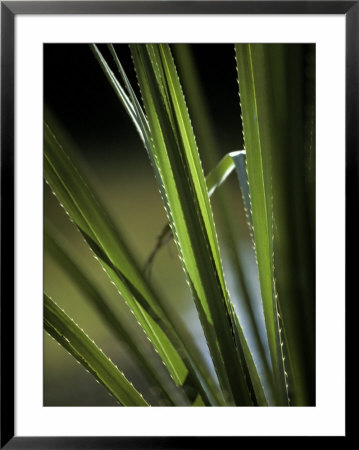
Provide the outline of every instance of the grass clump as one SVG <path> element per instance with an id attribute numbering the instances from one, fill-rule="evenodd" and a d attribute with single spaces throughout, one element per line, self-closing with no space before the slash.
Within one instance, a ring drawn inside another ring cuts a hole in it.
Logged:
<path id="1" fill-rule="evenodd" d="M 315 118 L 313 89 L 315 73 L 313 59 L 314 47 L 307 45 L 284 45 L 236 44 L 233 48 L 232 69 L 240 91 L 235 93 L 238 106 L 238 127 L 242 127 L 244 140 L 224 155 L 218 149 L 190 48 L 186 45 L 130 44 L 130 50 L 138 84 L 122 63 L 116 46 L 101 47 L 94 44 L 89 48 L 103 73 L 145 148 L 165 209 L 167 222 L 147 258 L 139 264 L 135 252 L 81 164 L 77 163 L 72 149 L 53 115 L 45 107 L 44 140 L 44 173 L 46 181 L 116 290 L 117 303 L 108 302 L 105 290 L 93 280 L 87 265 L 79 260 L 60 237 L 49 216 L 45 224 L 45 250 L 78 289 L 111 335 L 125 346 L 142 383 L 130 372 L 125 376 L 119 359 L 119 370 L 57 304 L 62 301 L 61 295 L 44 294 L 44 329 L 95 377 L 121 406 L 165 405 L 172 406 L 294 406 L 315 404 L 314 200 Z M 156 259 L 161 247 L 171 240 L 175 243 L 177 253 L 205 341 L 208 362 L 171 300 L 171 285 L 164 296 L 153 277 L 166 285 L 166 279 L 156 272 Z M 239 212 L 255 249 L 252 253 L 243 247 L 243 225 L 235 225 Z M 236 201 L 224 190 L 232 172 L 237 174 Z M 250 272 L 258 280 L 253 283 L 248 276 L 251 258 L 256 260 L 258 267 Z M 125 304 L 132 317 L 122 313 L 119 303 Z M 192 127 L 198 132 L 198 146 Z M 209 55 L 207 63 L 216 63 Z M 203 165 L 210 168 L 205 175 Z"/>

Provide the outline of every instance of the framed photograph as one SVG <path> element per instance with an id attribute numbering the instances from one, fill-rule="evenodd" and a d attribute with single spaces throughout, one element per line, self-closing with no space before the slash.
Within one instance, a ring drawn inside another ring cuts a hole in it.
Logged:
<path id="1" fill-rule="evenodd" d="M 350 214 L 358 203 L 358 56 L 359 2 L 326 1 L 199 1 L 1 2 L 1 448 L 202 448 L 217 441 L 232 442 L 248 437 L 347 437 L 346 418 L 345 324 L 346 296 L 351 290 L 350 251 L 358 224 Z"/>

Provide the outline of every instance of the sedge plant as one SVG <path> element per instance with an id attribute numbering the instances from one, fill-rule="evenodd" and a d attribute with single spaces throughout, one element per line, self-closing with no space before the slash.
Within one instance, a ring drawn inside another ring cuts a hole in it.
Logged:
<path id="1" fill-rule="evenodd" d="M 61 307 L 62 299 L 44 292 L 44 329 L 102 385 L 120 406 L 306 406 L 315 405 L 315 170 L 314 47 L 309 45 L 261 44 L 237 44 L 233 46 L 233 65 L 238 84 L 238 126 L 243 129 L 244 144 L 221 157 L 217 150 L 220 145 L 214 136 L 189 45 L 131 44 L 130 49 L 138 86 L 133 84 L 118 55 L 115 44 L 102 47 L 92 44 L 90 50 L 127 115 L 142 142 L 159 189 L 167 220 L 146 262 L 139 264 L 132 248 L 96 190 L 56 129 L 55 117 L 45 108 L 44 127 L 44 174 L 46 182 L 78 231 L 110 283 L 115 286 L 119 303 L 132 312 L 134 326 L 129 326 L 128 317 L 107 300 L 106 295 L 91 277 L 85 264 L 81 264 L 49 219 L 45 223 L 45 250 L 74 283 L 114 338 L 125 344 L 137 370 L 155 393 L 149 398 L 123 370 L 120 363 L 114 364 L 91 338 L 91 329 L 84 330 Z M 156 254 L 171 239 L 175 244 L 177 253 L 202 330 L 211 360 L 210 368 L 187 327 L 152 281 L 151 273 L 156 271 Z M 251 290 L 245 275 L 247 255 L 238 244 L 239 236 L 233 220 L 236 208 L 242 208 L 252 242 L 259 288 L 256 296 Z M 222 190 L 232 172 L 237 175 L 237 195 L 243 200 L 233 205 Z M 238 305 L 229 289 L 225 264 L 229 265 L 238 287 Z M 137 339 L 139 333 L 149 341 L 151 351 Z M 215 194 L 218 207 L 215 215 L 212 202 Z M 192 123 L 197 126 L 199 146 L 194 134 Z M 225 230 L 223 241 L 219 239 L 218 229 Z M 211 167 L 205 174 L 202 166 Z"/>

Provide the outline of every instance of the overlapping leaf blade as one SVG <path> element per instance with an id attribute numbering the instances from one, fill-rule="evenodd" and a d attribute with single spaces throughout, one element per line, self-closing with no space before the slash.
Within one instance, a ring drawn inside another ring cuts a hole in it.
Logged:
<path id="1" fill-rule="evenodd" d="M 267 357 L 267 345 L 262 340 L 259 331 L 264 326 L 264 319 L 258 310 L 258 299 L 253 294 L 248 283 L 248 270 L 247 257 L 242 246 L 238 246 L 239 242 L 248 238 L 240 231 L 237 215 L 238 211 L 237 202 L 230 201 L 227 190 L 219 190 L 212 204 L 216 211 L 216 224 L 219 228 L 223 253 L 226 263 L 225 267 L 232 281 L 236 286 L 232 293 L 239 299 L 241 310 L 244 314 L 240 318 L 245 326 L 246 336 L 251 342 L 257 363 L 261 366 L 261 374 L 266 381 L 266 385 L 270 389 L 272 374 Z M 197 50 L 191 45 L 182 43 L 173 45 L 174 54 L 192 121 L 198 142 L 201 156 L 204 166 L 214 171 L 222 154 L 220 150 L 228 146 L 229 140 L 223 139 L 219 140 L 217 134 L 218 130 L 217 123 L 219 117 L 214 121 L 213 112 L 210 105 L 215 103 L 204 89 L 203 79 L 201 75 L 200 62 L 197 57 Z M 240 184 L 250 230 L 252 226 L 247 176 L 245 166 L 245 155 L 239 155 L 233 159 Z M 214 58 L 208 57 L 206 69 L 208 76 L 215 75 L 217 71 L 217 62 Z M 218 83 L 217 92 L 225 92 L 228 88 Z M 207 44 L 201 46 L 201 50 L 207 51 Z M 207 186 L 210 190 L 208 183 L 209 177 L 208 173 L 207 178 Z M 224 54 L 227 50 L 223 45 Z"/>
<path id="2" fill-rule="evenodd" d="M 232 333 L 233 324 L 231 306 L 224 280 L 217 240 L 207 189 L 189 117 L 169 47 L 165 45 L 131 45 L 131 49 L 151 131 L 154 144 L 153 149 L 156 164 L 159 169 L 162 182 L 165 188 L 168 203 L 167 208 L 170 223 L 199 314 L 222 389 L 228 400 L 240 404 L 250 404 L 250 398 L 240 359 Z"/>
<path id="3" fill-rule="evenodd" d="M 206 404 L 210 403 L 207 397 L 211 395 L 204 378 L 199 379 L 201 372 L 197 372 L 187 354 L 185 349 L 176 350 L 182 343 L 178 341 L 174 328 L 168 321 L 153 291 L 145 279 L 118 232 L 91 189 L 89 184 L 78 171 L 46 123 L 44 129 L 44 165 L 45 177 L 51 188 L 80 231 L 104 269 L 125 300 L 168 369 L 173 379 L 179 387 L 183 386 L 193 400 L 199 392 Z M 189 402 L 186 396 L 183 396 L 183 401 Z M 187 368 L 182 359 L 186 358 Z M 173 344 L 169 339 L 177 341 Z"/>
<path id="4" fill-rule="evenodd" d="M 156 154 L 155 147 L 151 135 L 147 119 L 122 66 L 112 45 L 108 45 L 118 70 L 129 93 L 129 99 L 96 45 L 92 45 L 91 47 L 94 54 L 110 83 L 114 89 L 135 125 L 145 146 L 153 166 L 160 190 L 170 218 L 172 214 L 167 199 L 167 194 L 162 182 L 154 155 Z M 247 180 L 244 168 L 245 151 L 235 151 L 224 156 L 221 160 L 210 172 L 206 178 L 206 186 L 210 197 L 215 191 L 226 179 L 235 167 L 237 174 L 248 210 L 248 191 Z M 148 259 L 146 266 L 146 271 L 150 272 L 154 258 L 163 243 L 173 236 L 169 223 L 162 231 L 158 239 L 156 246 Z M 258 373 L 251 357 L 248 364 L 252 364 L 251 373 L 255 374 L 253 382 L 256 384 L 258 379 Z M 244 347 L 248 347 L 241 329 L 236 332 L 241 337 Z M 263 396 L 257 396 L 257 400 L 261 402 L 260 404 L 266 404 L 266 400 L 262 402 Z M 233 317 L 235 326 L 240 326 L 237 317 Z M 232 314 L 236 315 L 233 309 Z M 135 110 L 135 114 L 131 113 Z"/>
<path id="5" fill-rule="evenodd" d="M 213 195 L 230 174 L 235 168 L 241 189 L 248 218 L 249 227 L 252 226 L 252 221 L 250 207 L 250 202 L 247 178 L 245 167 L 245 151 L 236 151 L 225 155 L 219 163 L 212 170 L 207 176 L 206 181 L 209 196 Z M 247 368 L 247 372 L 246 376 L 250 377 L 253 390 L 253 395 L 255 395 L 258 405 L 265 406 L 268 402 L 262 382 L 258 373 L 258 370 L 239 321 L 237 314 L 233 310 L 235 336 L 238 343 L 238 347 L 243 347 L 243 360 L 245 360 Z M 157 244 L 150 256 L 147 265 L 151 265 L 156 254 L 163 244 L 173 237 L 169 223 L 162 231 Z M 269 386 L 271 385 L 271 372 L 266 368 L 264 375 Z M 262 359 L 267 358 L 262 350 L 261 355 Z M 261 363 L 266 366 L 265 361 Z"/>
<path id="6" fill-rule="evenodd" d="M 145 351 L 138 341 L 133 338 L 133 330 L 129 330 L 128 325 L 122 320 L 120 316 L 85 272 L 69 252 L 63 242 L 59 242 L 54 229 L 49 223 L 46 223 L 44 235 L 44 242 L 45 248 L 63 271 L 66 273 L 83 294 L 85 299 L 93 306 L 100 317 L 119 341 L 129 349 L 138 367 L 147 378 L 152 385 L 156 387 L 157 391 L 161 393 L 161 400 L 169 404 L 173 405 L 177 397 L 174 390 L 176 386 L 171 384 L 170 380 L 160 376 L 152 356 Z"/>
<path id="7" fill-rule="evenodd" d="M 129 115 L 137 130 L 144 145 L 153 168 L 160 192 L 161 196 L 166 208 L 167 213 L 171 218 L 171 211 L 168 204 L 167 194 L 161 177 L 155 156 L 156 155 L 153 138 L 149 127 L 148 120 L 134 90 L 120 61 L 112 44 L 107 45 L 124 84 L 125 90 L 120 84 L 103 55 L 95 44 L 91 44 L 90 47 L 110 83 Z M 202 381 L 206 380 L 210 384 L 211 396 L 214 401 L 218 404 L 222 404 L 223 400 L 215 385 L 212 381 L 207 369 L 202 360 L 202 355 L 198 353 L 196 346 L 194 346 L 185 328 L 180 323 L 177 319 L 172 321 L 172 327 L 177 328 L 177 332 L 184 344 L 183 349 L 185 351 L 186 359 L 191 366 L 196 370 L 198 375 Z M 145 269 L 150 268 L 151 262 L 150 257 Z M 164 230 L 163 237 L 167 240 L 167 230 Z M 170 226 L 168 230 L 170 233 Z M 156 251 L 152 253 L 155 255 Z"/>

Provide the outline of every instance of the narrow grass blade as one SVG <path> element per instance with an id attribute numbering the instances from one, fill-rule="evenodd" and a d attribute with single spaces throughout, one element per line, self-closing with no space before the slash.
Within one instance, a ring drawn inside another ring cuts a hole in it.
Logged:
<path id="1" fill-rule="evenodd" d="M 241 156 L 245 155 L 245 150 L 239 151 L 231 152 L 224 156 L 221 160 L 209 173 L 206 178 L 206 184 L 209 196 L 211 196 L 216 190 L 223 183 L 236 167 L 236 159 L 241 157 Z"/>
<path id="2" fill-rule="evenodd" d="M 69 157 L 46 123 L 44 129 L 44 167 L 45 177 L 52 190 L 71 218 L 76 225 L 98 260 L 132 311 L 164 363 L 178 387 L 184 386 L 185 391 L 199 392 L 206 404 L 217 403 L 211 396 L 206 379 L 195 367 L 195 363 L 186 352 L 175 332 L 175 326 L 169 322 L 168 317 L 160 306 L 160 302 L 141 272 L 119 233 L 96 197 L 88 182 L 73 164 Z"/>
<path id="3" fill-rule="evenodd" d="M 44 329 L 57 341 L 89 371 L 114 397 L 122 406 L 149 406 L 142 396 L 111 361 L 81 329 L 73 321 L 56 303 L 45 294 L 44 297 Z"/>
<path id="4" fill-rule="evenodd" d="M 80 267 L 80 266 L 70 254 L 67 250 L 63 242 L 59 243 L 52 226 L 47 222 L 45 227 L 44 238 L 44 245 L 45 249 L 75 284 L 83 294 L 85 299 L 95 308 L 99 316 L 112 332 L 122 345 L 126 346 L 130 351 L 135 362 L 144 375 L 160 394 L 161 400 L 173 406 L 174 402 L 174 397 L 179 401 L 178 396 L 174 396 L 174 391 L 175 386 L 170 386 L 170 380 L 159 376 L 159 371 L 155 364 L 156 361 L 151 360 L 152 357 L 145 352 L 142 347 L 133 337 L 133 332 L 127 332 L 128 326 L 120 320 L 119 316 L 100 291 Z"/>
<path id="5" fill-rule="evenodd" d="M 251 403 L 248 389 L 232 332 L 233 323 L 231 317 L 230 302 L 225 284 L 211 209 L 205 180 L 185 102 L 169 47 L 165 45 L 130 45 L 154 143 L 152 150 L 165 188 L 168 204 L 166 205 L 170 223 L 196 305 L 222 389 L 228 401 L 246 405 Z"/>
<path id="6" fill-rule="evenodd" d="M 132 102 L 134 100 L 128 96 L 116 77 L 105 59 L 95 44 L 90 44 L 90 47 L 95 57 L 103 71 L 106 77 L 113 88 L 117 96 L 120 100 L 123 106 L 131 119 L 137 130 L 141 139 L 144 143 L 146 142 L 147 132 L 143 128 L 146 122 L 144 115 L 140 116 L 137 108 L 136 108 Z M 138 104 L 136 106 L 141 109 Z M 117 65 L 119 62 L 117 59 Z M 112 50 L 114 48 L 111 46 Z M 122 66 L 120 65 L 120 66 L 122 70 Z"/>
<path id="7" fill-rule="evenodd" d="M 265 76 L 263 50 L 263 45 L 237 44 L 236 50 L 239 86 L 241 103 L 248 175 L 253 225 L 253 231 L 264 314 L 277 394 L 277 403 L 283 405 L 288 404 L 288 399 L 286 374 L 283 364 L 282 341 L 278 319 L 278 309 L 274 281 L 273 254 L 273 236 L 272 181 L 270 156 L 273 152 L 272 147 L 275 141 L 272 135 L 273 131 L 270 126 L 271 105 L 268 87 L 269 80 Z"/>

